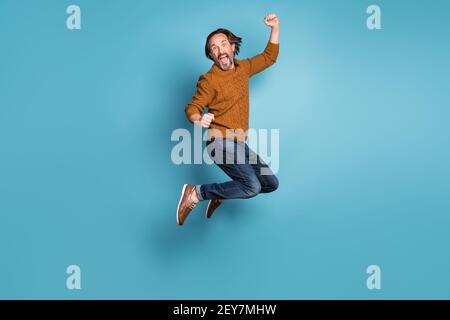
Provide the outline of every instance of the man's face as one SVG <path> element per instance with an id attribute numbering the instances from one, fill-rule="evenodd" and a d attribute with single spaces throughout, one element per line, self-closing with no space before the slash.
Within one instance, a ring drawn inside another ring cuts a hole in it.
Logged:
<path id="1" fill-rule="evenodd" d="M 224 71 L 234 68 L 234 55 L 235 45 L 230 43 L 227 36 L 225 34 L 219 33 L 210 38 L 209 42 L 210 54 L 214 61 L 216 65 L 220 67 Z"/>

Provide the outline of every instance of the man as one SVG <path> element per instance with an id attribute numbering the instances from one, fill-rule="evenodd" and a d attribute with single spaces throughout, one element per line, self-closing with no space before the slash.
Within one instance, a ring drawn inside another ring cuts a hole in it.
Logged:
<path id="1" fill-rule="evenodd" d="M 210 218 L 216 208 L 220 206 L 225 199 L 244 199 L 253 197 L 261 193 L 268 193 L 278 189 L 278 179 L 260 157 L 248 147 L 245 141 L 247 137 L 249 110 L 249 78 L 275 63 L 279 50 L 279 31 L 280 25 L 278 17 L 274 14 L 270 14 L 264 17 L 265 24 L 271 28 L 270 38 L 263 53 L 248 59 L 240 60 L 234 58 L 239 53 L 240 45 L 242 40 L 227 29 L 219 29 L 211 33 L 207 38 L 205 46 L 205 55 L 215 62 L 209 71 L 199 77 L 196 93 L 185 109 L 186 116 L 191 122 L 204 128 L 209 128 L 206 145 L 215 164 L 219 166 L 232 180 L 222 183 L 218 183 L 198 185 L 184 184 L 177 209 L 177 224 L 182 225 L 193 208 L 202 200 L 209 200 L 205 217 Z M 208 107 L 208 113 L 203 112 Z"/>

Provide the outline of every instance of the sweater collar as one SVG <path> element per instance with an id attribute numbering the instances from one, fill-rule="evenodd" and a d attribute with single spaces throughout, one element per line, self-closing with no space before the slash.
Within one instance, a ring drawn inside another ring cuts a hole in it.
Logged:
<path id="1" fill-rule="evenodd" d="M 224 75 L 226 74 L 230 74 L 236 71 L 236 67 L 237 69 L 240 65 L 240 60 L 236 59 L 234 59 L 234 68 L 230 70 L 224 71 L 226 70 L 223 70 L 214 63 L 211 68 L 211 71 L 216 74 L 220 74 Z"/>

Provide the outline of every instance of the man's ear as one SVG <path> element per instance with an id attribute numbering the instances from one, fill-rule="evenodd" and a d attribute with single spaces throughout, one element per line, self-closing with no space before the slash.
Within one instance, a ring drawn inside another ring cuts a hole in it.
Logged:
<path id="1" fill-rule="evenodd" d="M 235 52 L 235 44 L 232 44 L 231 47 L 234 54 Z"/>

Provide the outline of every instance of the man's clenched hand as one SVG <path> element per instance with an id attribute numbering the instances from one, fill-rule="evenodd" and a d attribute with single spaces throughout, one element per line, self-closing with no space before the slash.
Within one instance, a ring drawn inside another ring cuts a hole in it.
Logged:
<path id="1" fill-rule="evenodd" d="M 199 125 L 204 128 L 209 128 L 211 123 L 214 119 L 214 114 L 210 113 L 207 113 L 203 115 L 200 120 L 196 121 L 195 124 Z"/>
<path id="2" fill-rule="evenodd" d="M 267 15 L 266 15 L 264 19 L 264 23 L 268 26 L 272 28 L 279 28 L 279 20 L 276 14 L 272 13 Z"/>

